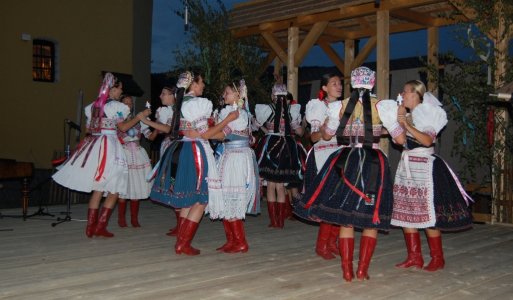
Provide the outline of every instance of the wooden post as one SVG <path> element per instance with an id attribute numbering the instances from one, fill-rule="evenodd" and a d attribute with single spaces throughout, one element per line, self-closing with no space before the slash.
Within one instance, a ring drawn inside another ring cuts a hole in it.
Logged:
<path id="1" fill-rule="evenodd" d="M 427 61 L 429 66 L 433 66 L 438 73 L 439 67 L 438 53 L 439 49 L 439 32 L 438 27 L 429 27 L 427 31 L 428 35 L 428 42 Z M 433 75 L 428 73 L 428 84 L 427 89 L 434 95 L 438 97 L 438 87 L 436 77 L 438 74 Z"/>
<path id="2" fill-rule="evenodd" d="M 343 73 L 344 77 L 343 84 L 344 93 L 343 97 L 346 98 L 350 97 L 350 75 L 352 70 L 352 66 L 355 56 L 355 40 L 345 40 L 344 43 L 344 68 Z"/>
<path id="3" fill-rule="evenodd" d="M 507 221 L 502 219 L 502 214 L 505 201 L 510 200 L 507 196 L 510 192 L 506 191 L 506 187 L 510 188 L 505 181 L 507 168 L 512 164 L 507 163 L 505 147 L 506 141 L 506 129 L 509 122 L 509 117 L 506 109 L 501 109 L 497 108 L 495 111 L 495 117 L 496 129 L 494 133 L 494 146 L 492 170 L 492 190 L 493 212 L 492 223 L 495 221 L 502 222 Z M 494 73 L 494 84 L 496 91 L 504 85 L 504 77 L 506 73 L 507 54 L 509 38 L 505 36 L 506 30 L 502 3 L 498 2 L 495 9 L 499 20 L 494 39 L 494 52 L 496 67 Z"/>
<path id="4" fill-rule="evenodd" d="M 279 79 L 280 83 L 283 79 L 282 74 L 282 67 L 283 65 L 281 60 L 277 57 L 274 61 L 274 70 L 273 75 L 276 81 L 277 80 Z"/>
<path id="5" fill-rule="evenodd" d="M 378 10 L 377 15 L 376 29 L 377 35 L 377 68 L 376 72 L 377 78 L 377 96 L 379 100 L 385 99 L 389 98 L 389 10 Z M 382 138 L 380 141 L 380 147 L 387 155 L 389 151 L 389 142 L 388 138 Z"/>
<path id="6" fill-rule="evenodd" d="M 295 63 L 295 55 L 297 51 L 299 42 L 299 27 L 289 27 L 288 32 L 288 46 L 287 69 L 287 86 L 288 90 L 292 95 L 294 99 L 297 99 L 298 93 L 298 67 Z"/>

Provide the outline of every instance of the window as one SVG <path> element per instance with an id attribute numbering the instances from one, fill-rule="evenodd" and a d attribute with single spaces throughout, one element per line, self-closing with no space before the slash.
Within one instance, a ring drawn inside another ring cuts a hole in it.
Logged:
<path id="1" fill-rule="evenodd" d="M 33 53 L 32 76 L 34 81 L 51 82 L 55 82 L 55 44 L 52 42 L 47 40 L 33 39 Z"/>

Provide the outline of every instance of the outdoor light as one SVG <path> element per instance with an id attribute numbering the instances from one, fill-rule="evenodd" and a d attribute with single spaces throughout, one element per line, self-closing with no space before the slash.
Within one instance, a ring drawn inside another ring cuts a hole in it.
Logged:
<path id="1" fill-rule="evenodd" d="M 186 0 L 185 3 L 184 20 L 184 29 L 186 33 L 188 30 L 189 24 L 188 20 L 189 16 L 188 1 Z"/>

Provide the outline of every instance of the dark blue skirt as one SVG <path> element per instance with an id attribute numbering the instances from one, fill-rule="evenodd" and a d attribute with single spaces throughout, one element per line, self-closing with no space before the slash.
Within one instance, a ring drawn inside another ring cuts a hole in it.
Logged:
<path id="1" fill-rule="evenodd" d="M 433 161 L 433 174 L 434 196 L 434 203 L 436 218 L 436 223 L 435 228 L 444 231 L 459 231 L 468 229 L 472 227 L 472 217 L 471 212 L 448 167 L 444 161 L 436 155 L 432 155 L 437 158 Z"/>
<path id="2" fill-rule="evenodd" d="M 204 147 L 201 142 L 176 140 L 171 143 L 162 156 L 159 168 L 157 172 L 150 196 L 151 201 L 178 208 L 190 207 L 196 203 L 204 204 L 208 204 L 208 184 L 206 180 L 208 172 L 208 165 Z"/>
<path id="3" fill-rule="evenodd" d="M 305 192 L 296 199 L 294 210 L 295 214 L 304 219 L 365 229 L 369 228 L 387 231 L 390 226 L 393 198 L 392 182 L 390 176 L 390 171 L 387 157 L 379 149 L 352 148 L 346 147 L 334 152 L 327 160 L 323 167 L 310 183 L 305 184 Z"/>
<path id="4" fill-rule="evenodd" d="M 301 158 L 295 139 L 291 136 L 267 135 L 260 140 L 257 148 L 259 172 L 260 176 L 266 180 L 273 182 L 288 183 L 300 183 L 303 176 Z"/>

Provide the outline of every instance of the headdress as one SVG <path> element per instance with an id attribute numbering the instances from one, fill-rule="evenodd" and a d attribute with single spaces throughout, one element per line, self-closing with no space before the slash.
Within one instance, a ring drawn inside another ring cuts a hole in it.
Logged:
<path id="1" fill-rule="evenodd" d="M 272 95 L 275 96 L 281 95 L 286 96 L 287 94 L 287 88 L 285 84 L 279 83 L 275 83 L 272 89 Z"/>
<path id="2" fill-rule="evenodd" d="M 186 90 L 192 83 L 194 78 L 193 74 L 189 71 L 184 71 L 186 72 L 181 73 L 178 79 L 176 86 L 179 88 L 183 88 Z"/>
<path id="3" fill-rule="evenodd" d="M 239 89 L 234 83 L 233 86 L 235 90 L 239 95 L 239 99 L 236 102 L 237 106 L 240 108 L 244 107 L 242 106 L 246 106 L 245 109 L 246 109 L 248 105 L 247 102 L 248 102 L 247 95 L 247 87 L 244 79 L 241 79 L 239 82 Z"/>
<path id="4" fill-rule="evenodd" d="M 375 81 L 375 72 L 370 69 L 362 66 L 355 69 L 351 72 L 351 84 L 353 88 L 357 89 L 361 88 L 365 89 L 370 90 L 374 87 Z"/>
<path id="5" fill-rule="evenodd" d="M 443 106 L 443 105 L 433 94 L 429 92 L 425 92 L 423 96 L 423 103 L 427 103 L 436 106 Z"/>
<path id="6" fill-rule="evenodd" d="M 98 107 L 103 107 L 105 103 L 109 96 L 109 92 L 111 88 L 115 85 L 116 81 L 116 77 L 111 73 L 107 72 L 104 76 L 104 78 L 102 84 L 100 88 L 98 97 L 96 101 L 95 102 L 95 106 Z"/>

